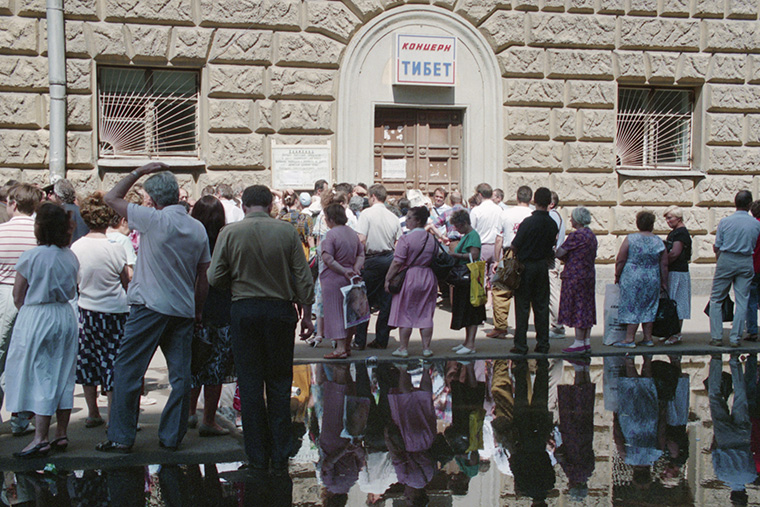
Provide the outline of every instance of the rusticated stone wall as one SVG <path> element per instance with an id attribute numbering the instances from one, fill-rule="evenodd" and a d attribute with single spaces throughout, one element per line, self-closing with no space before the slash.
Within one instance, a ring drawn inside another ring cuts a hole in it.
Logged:
<path id="1" fill-rule="evenodd" d="M 503 96 L 503 181 L 491 182 L 504 188 L 509 201 L 520 184 L 546 185 L 558 191 L 567 211 L 579 203 L 591 207 L 600 243 L 599 261 L 611 263 L 622 237 L 635 229 L 634 214 L 645 205 L 660 214 L 671 203 L 687 208 L 687 226 L 696 233 L 694 261 L 708 263 L 713 260 L 711 247 L 717 222 L 729 211 L 734 193 L 743 188 L 760 191 L 753 175 L 760 173 L 760 26 L 757 0 L 421 0 L 408 3 L 433 5 L 452 11 L 478 28 L 490 45 L 501 68 Z M 184 185 L 194 192 L 206 184 L 221 182 L 270 182 L 269 146 L 272 140 L 282 143 L 335 143 L 338 83 L 343 49 L 360 28 L 378 14 L 408 2 L 394 0 L 65 0 L 69 98 L 69 176 L 84 191 L 110 186 L 115 175 L 97 170 L 95 68 L 105 64 L 190 68 L 202 70 L 201 147 L 205 169 L 179 171 Z M 45 0 L 0 0 L 0 176 L 41 182 L 47 178 L 47 78 Z M 683 85 L 696 91 L 693 156 L 695 176 L 644 178 L 619 175 L 614 168 L 615 109 L 618 85 Z M 666 232 L 665 222 L 659 216 L 656 230 Z"/>

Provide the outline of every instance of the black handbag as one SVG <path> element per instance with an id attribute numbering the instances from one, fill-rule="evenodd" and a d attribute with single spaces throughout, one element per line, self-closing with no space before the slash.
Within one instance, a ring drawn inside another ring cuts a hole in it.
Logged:
<path id="1" fill-rule="evenodd" d="M 660 337 L 669 337 L 680 333 L 681 327 L 677 312 L 677 303 L 673 300 L 667 297 L 661 297 L 659 301 L 658 308 L 653 326 L 652 335 Z"/>
<path id="2" fill-rule="evenodd" d="M 471 283 L 471 273 L 469 269 L 466 264 L 457 264 L 450 270 L 449 274 L 446 279 L 446 282 L 451 285 L 457 287 L 469 287 Z"/>
<path id="3" fill-rule="evenodd" d="M 734 317 L 734 303 L 728 294 L 721 304 L 722 322 L 732 322 Z M 710 310 L 710 302 L 709 300 L 704 310 L 704 313 L 709 316 Z"/>
<path id="4" fill-rule="evenodd" d="M 437 246 L 438 247 L 437 252 L 432 261 L 430 266 L 436 277 L 439 281 L 445 281 L 453 267 L 455 266 L 456 262 L 452 256 L 446 251 L 441 243 L 436 240 Z"/>
<path id="5" fill-rule="evenodd" d="M 213 352 L 213 344 L 210 342 L 207 329 L 205 327 L 201 328 L 196 328 L 193 333 L 191 348 L 191 374 L 196 375 L 200 372 L 211 357 Z"/>
<path id="6" fill-rule="evenodd" d="M 388 284 L 388 292 L 391 294 L 398 294 L 401 290 L 403 286 L 407 270 L 409 266 L 413 265 L 419 256 L 425 249 L 429 235 L 427 233 L 422 249 L 415 255 L 414 259 L 410 262 L 408 266 L 397 272 L 390 280 Z"/>

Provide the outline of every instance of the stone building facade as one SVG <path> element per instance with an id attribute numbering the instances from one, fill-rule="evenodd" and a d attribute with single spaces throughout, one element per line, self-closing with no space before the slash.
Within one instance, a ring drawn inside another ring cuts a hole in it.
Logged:
<path id="1" fill-rule="evenodd" d="M 440 163 L 449 168 L 448 185 L 470 191 L 482 179 L 504 189 L 509 202 L 520 184 L 549 186 L 560 194 L 566 213 L 575 205 L 587 205 L 593 213 L 601 263 L 611 263 L 623 235 L 635 230 L 635 213 L 645 206 L 658 213 L 657 231 L 667 232 L 661 211 L 673 203 L 686 208 L 686 224 L 694 235 L 694 261 L 710 266 L 716 224 L 729 213 L 736 190 L 760 191 L 754 175 L 760 172 L 760 25 L 757 0 L 338 0 L 64 0 L 68 92 L 67 175 L 83 192 L 106 188 L 134 161 L 117 157 L 104 161 L 100 151 L 98 73 L 103 68 L 189 69 L 198 71 L 197 155 L 170 160 L 183 184 L 195 196 L 204 185 L 222 182 L 272 182 L 271 144 L 332 144 L 332 180 L 381 182 L 382 157 L 394 150 L 378 139 L 381 112 L 402 126 L 426 122 L 414 111 L 447 112 L 458 141 L 444 140 L 446 155 L 433 160 L 435 128 L 426 142 L 401 146 L 401 157 L 414 154 L 428 166 L 422 190 L 432 190 Z M 48 65 L 44 0 L 0 0 L 0 178 L 42 182 L 48 179 Z M 616 149 L 620 88 L 689 90 L 691 94 L 688 163 L 683 167 L 617 168 Z M 449 87 L 394 85 L 394 36 L 399 33 L 432 37 L 445 35 L 457 39 L 457 83 Z"/>

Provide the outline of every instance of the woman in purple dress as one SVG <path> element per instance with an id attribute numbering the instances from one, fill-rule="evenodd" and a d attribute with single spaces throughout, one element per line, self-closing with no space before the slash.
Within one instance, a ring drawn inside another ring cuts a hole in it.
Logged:
<path id="1" fill-rule="evenodd" d="M 360 241 L 356 232 L 346 226 L 347 218 L 345 210 L 340 203 L 332 203 L 323 210 L 325 222 L 330 229 L 321 244 L 321 251 L 322 261 L 319 278 L 321 283 L 324 315 L 324 337 L 336 342 L 335 352 L 323 356 L 327 359 L 346 359 L 350 354 L 350 350 L 347 345 L 353 337 L 354 328 L 347 329 L 344 327 L 342 287 L 350 284 L 351 278 L 358 277 L 364 262 L 364 248 Z"/>
<path id="2" fill-rule="evenodd" d="M 438 288 L 437 280 L 430 266 L 437 249 L 437 243 L 424 228 L 429 217 L 429 211 L 425 206 L 419 206 L 408 210 L 406 225 L 410 231 L 400 238 L 397 244 L 393 261 L 386 276 L 385 288 L 388 292 L 389 282 L 400 270 L 408 269 L 400 292 L 393 295 L 389 321 L 390 326 L 399 328 L 400 347 L 392 354 L 398 357 L 408 357 L 408 344 L 413 329 L 420 329 L 424 357 L 433 356 L 430 346 L 433 332 L 433 318 Z"/>
<path id="3" fill-rule="evenodd" d="M 575 231 L 568 236 L 566 240 L 556 252 L 556 257 L 566 263 L 561 275 L 562 282 L 558 320 L 560 324 L 575 328 L 575 342 L 569 347 L 562 350 L 566 353 L 583 353 L 590 350 L 590 332 L 592 327 L 596 322 L 595 287 L 595 261 L 597 250 L 597 240 L 594 234 L 588 227 L 591 221 L 591 213 L 584 207 L 576 207 L 571 214 L 571 224 Z"/>

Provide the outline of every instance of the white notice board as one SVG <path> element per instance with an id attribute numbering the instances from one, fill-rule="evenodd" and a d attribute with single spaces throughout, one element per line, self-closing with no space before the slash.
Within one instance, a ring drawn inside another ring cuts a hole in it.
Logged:
<path id="1" fill-rule="evenodd" d="M 272 170 L 272 188 L 312 189 L 315 182 L 321 178 L 331 182 L 331 143 L 316 145 L 278 145 L 272 140 L 271 150 Z"/>

